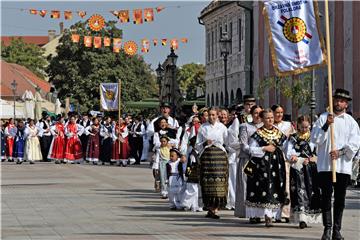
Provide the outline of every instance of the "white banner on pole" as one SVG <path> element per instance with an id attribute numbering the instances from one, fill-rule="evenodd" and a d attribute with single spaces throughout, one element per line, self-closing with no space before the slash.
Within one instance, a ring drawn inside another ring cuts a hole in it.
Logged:
<path id="1" fill-rule="evenodd" d="M 118 85 L 119 87 L 118 83 L 101 83 L 100 86 L 100 105 L 102 110 L 107 111 L 114 111 L 118 110 Z"/>
<path id="2" fill-rule="evenodd" d="M 263 13 L 265 18 L 265 22 L 269 38 L 269 42 L 273 64 L 276 75 L 283 76 L 298 74 L 314 69 L 326 63 L 326 58 L 323 38 L 319 27 L 320 25 L 318 11 L 317 2 L 310 0 L 289 0 L 285 1 L 268 1 L 264 2 L 265 7 Z"/>

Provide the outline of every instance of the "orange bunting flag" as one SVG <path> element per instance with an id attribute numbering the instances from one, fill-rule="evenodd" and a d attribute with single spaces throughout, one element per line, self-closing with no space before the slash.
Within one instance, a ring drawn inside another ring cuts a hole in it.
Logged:
<path id="1" fill-rule="evenodd" d="M 110 11 L 111 15 L 112 14 L 119 19 L 120 13 L 119 11 L 113 10 L 115 11 Z"/>
<path id="2" fill-rule="evenodd" d="M 104 37 L 103 42 L 104 43 L 104 47 L 109 47 L 111 44 L 111 39 L 108 37 Z"/>
<path id="3" fill-rule="evenodd" d="M 159 6 L 155 8 L 157 9 L 156 10 L 158 13 L 165 9 L 165 7 L 163 6 Z"/>
<path id="4" fill-rule="evenodd" d="M 37 14 L 37 10 L 34 9 L 30 9 L 30 14 L 36 15 Z"/>
<path id="5" fill-rule="evenodd" d="M 134 9 L 133 12 L 133 20 L 134 18 L 133 23 L 136 24 L 141 24 L 143 23 L 142 10 L 143 9 Z"/>
<path id="6" fill-rule="evenodd" d="M 181 38 L 181 42 L 183 43 L 187 43 L 188 42 L 188 38 Z"/>
<path id="7" fill-rule="evenodd" d="M 121 39 L 119 38 L 113 38 L 113 52 L 118 53 L 120 52 L 121 46 Z"/>
<path id="8" fill-rule="evenodd" d="M 153 8 L 148 8 L 144 9 L 144 21 L 146 22 L 150 22 L 154 21 L 154 13 Z"/>
<path id="9" fill-rule="evenodd" d="M 129 10 L 121 10 L 119 13 L 119 18 L 121 23 L 125 23 L 130 21 L 129 18 Z"/>
<path id="10" fill-rule="evenodd" d="M 142 47 L 141 52 L 149 52 L 150 45 L 150 41 L 147 39 L 142 39 L 141 44 L 142 42 Z"/>
<path id="11" fill-rule="evenodd" d="M 85 47 L 92 47 L 92 37 L 90 36 L 84 36 L 84 43 Z"/>
<path id="12" fill-rule="evenodd" d="M 80 35 L 78 34 L 72 34 L 71 38 L 73 43 L 78 43 L 80 39 Z"/>
<path id="13" fill-rule="evenodd" d="M 65 20 L 71 20 L 73 16 L 72 15 L 72 11 L 64 11 L 64 14 Z"/>
<path id="14" fill-rule="evenodd" d="M 79 17 L 80 16 L 82 18 L 84 18 L 86 15 L 86 11 L 77 11 Z"/>
<path id="15" fill-rule="evenodd" d="M 94 37 L 94 41 L 93 45 L 94 43 L 94 48 L 101 48 L 102 40 L 102 38 L 100 37 Z"/>
<path id="16" fill-rule="evenodd" d="M 153 39 L 153 45 L 156 46 L 157 46 L 158 42 L 158 39 Z"/>
<path id="17" fill-rule="evenodd" d="M 177 50 L 178 48 L 178 40 L 177 39 L 173 39 L 170 41 L 170 45 L 172 49 Z"/>
<path id="18" fill-rule="evenodd" d="M 60 18 L 60 11 L 53 10 L 52 12 L 51 10 L 51 18 L 58 19 Z"/>
<path id="19" fill-rule="evenodd" d="M 167 39 L 162 39 L 161 42 L 162 46 L 166 46 L 167 44 Z"/>
<path id="20" fill-rule="evenodd" d="M 47 10 L 41 10 L 40 9 L 39 14 L 41 17 L 45 17 L 47 13 Z"/>

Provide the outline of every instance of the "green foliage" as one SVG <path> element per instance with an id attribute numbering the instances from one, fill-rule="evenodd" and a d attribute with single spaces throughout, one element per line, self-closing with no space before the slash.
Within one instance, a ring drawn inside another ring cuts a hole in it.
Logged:
<path id="1" fill-rule="evenodd" d="M 198 87 L 202 88 L 205 93 L 205 66 L 201 64 L 189 63 L 191 64 L 186 64 L 184 65 L 178 70 L 177 75 L 177 80 L 179 83 L 180 90 L 183 92 L 186 92 L 187 97 L 185 97 L 189 100 L 197 98 L 196 97 L 196 91 L 197 87 Z"/>
<path id="2" fill-rule="evenodd" d="M 298 78 L 293 79 L 290 77 L 267 77 L 260 81 L 257 92 L 260 99 L 264 99 L 264 94 L 265 90 L 275 88 L 283 94 L 287 98 L 291 98 L 295 106 L 299 109 L 304 106 L 310 104 L 311 94 L 311 83 L 312 77 L 309 73 Z"/>
<path id="3" fill-rule="evenodd" d="M 60 44 L 57 48 L 58 55 L 50 59 L 50 64 L 47 70 L 50 79 L 59 91 L 59 97 L 63 98 L 70 96 L 73 101 L 79 103 L 82 111 L 91 109 L 98 110 L 100 97 L 99 90 L 100 83 L 109 82 L 117 82 L 121 78 L 122 86 L 122 106 L 125 110 L 126 101 L 138 101 L 144 98 L 150 97 L 157 93 L 156 86 L 156 78 L 152 73 L 149 65 L 145 63 L 143 59 L 137 55 L 133 56 L 128 56 L 122 51 L 119 53 L 112 53 L 112 47 L 103 47 L 99 49 L 90 48 L 86 48 L 83 43 L 83 36 L 88 35 L 106 37 L 122 37 L 122 31 L 115 26 L 116 21 L 106 22 L 106 27 L 99 33 L 93 32 L 87 27 L 85 22 L 79 22 L 70 27 L 70 31 L 66 31 L 60 40 Z M 71 39 L 71 31 L 80 34 L 80 43 L 73 43 Z"/>
<path id="4" fill-rule="evenodd" d="M 2 45 L 1 55 L 4 60 L 10 63 L 15 63 L 23 66 L 27 68 L 40 77 L 44 77 L 45 67 L 47 63 L 45 58 L 43 57 L 44 49 L 34 44 L 29 44 L 24 42 L 22 38 L 12 38 L 10 45 L 6 47 Z"/>

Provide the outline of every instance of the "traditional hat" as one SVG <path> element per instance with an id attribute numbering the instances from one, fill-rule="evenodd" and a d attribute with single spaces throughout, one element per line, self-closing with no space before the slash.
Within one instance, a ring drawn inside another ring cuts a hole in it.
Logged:
<path id="1" fill-rule="evenodd" d="M 243 100 L 244 104 L 246 102 L 255 102 L 256 100 L 254 96 L 252 95 L 244 95 Z"/>
<path id="2" fill-rule="evenodd" d="M 172 148 L 171 147 L 170 152 L 176 152 L 179 157 L 181 156 L 181 155 L 180 151 L 176 148 Z"/>
<path id="3" fill-rule="evenodd" d="M 171 108 L 171 107 L 170 103 L 166 102 L 162 102 L 160 107 L 162 108 L 165 107 Z"/>
<path id="4" fill-rule="evenodd" d="M 349 91 L 348 91 L 344 89 L 336 89 L 335 92 L 336 93 L 332 96 L 335 98 L 343 98 L 349 101 L 353 100 L 352 99 L 350 96 L 350 95 Z"/>

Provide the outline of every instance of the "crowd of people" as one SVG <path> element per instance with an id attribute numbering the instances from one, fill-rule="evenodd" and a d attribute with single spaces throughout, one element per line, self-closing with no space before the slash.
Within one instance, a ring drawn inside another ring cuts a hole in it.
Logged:
<path id="1" fill-rule="evenodd" d="M 1 153 L 2 161 L 21 163 L 28 160 L 31 165 L 36 161 L 53 161 L 58 164 L 67 163 L 117 164 L 126 167 L 129 163 L 138 164 L 149 159 L 153 173 L 155 190 L 159 192 L 161 198 L 168 199 L 170 209 L 175 210 L 207 211 L 206 218 L 220 219 L 218 212 L 222 209 L 234 210 L 235 217 L 248 218 L 253 225 L 264 221 L 267 227 L 273 226 L 273 222 L 291 221 L 297 223 L 301 229 L 306 228 L 309 224 L 322 222 L 324 226 L 323 239 L 343 239 L 340 232 L 346 192 L 351 178 L 356 180 L 359 168 L 360 148 L 360 132 L 358 124 L 346 111 L 351 98 L 347 90 L 337 89 L 334 95 L 334 114 L 322 113 L 313 125 L 307 115 L 299 116 L 294 123 L 284 120 L 284 108 L 280 105 L 264 108 L 256 104 L 256 99 L 251 95 L 244 95 L 243 103 L 229 108 L 193 108 L 193 114 L 186 119 L 176 119 L 170 115 L 172 109 L 168 103 L 161 103 L 161 115 L 150 121 L 139 117 L 124 116 L 117 122 L 109 117 L 69 115 L 67 119 L 60 115 L 53 119 L 44 112 L 42 119 L 36 123 L 31 118 L 26 121 L 10 119 L 5 125 L 1 122 Z M 330 125 L 334 125 L 335 151 L 330 146 Z M 331 161 L 336 161 L 336 183 L 332 184 Z M 335 196 L 333 219 L 331 209 L 331 199 L 333 191 Z"/>

